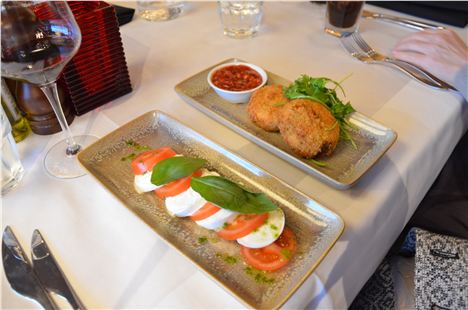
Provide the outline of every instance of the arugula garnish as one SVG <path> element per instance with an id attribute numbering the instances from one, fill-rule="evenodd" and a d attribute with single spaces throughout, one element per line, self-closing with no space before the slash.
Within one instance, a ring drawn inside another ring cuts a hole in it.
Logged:
<path id="1" fill-rule="evenodd" d="M 345 96 L 344 90 L 341 85 L 342 81 L 338 82 L 325 77 L 314 78 L 307 75 L 301 75 L 301 77 L 297 79 L 287 87 L 283 87 L 283 92 L 286 97 L 291 100 L 296 99 L 308 99 L 319 102 L 329 109 L 330 111 L 337 120 L 340 127 L 340 139 L 350 142 L 355 149 L 357 147 L 349 132 L 352 126 L 347 120 L 347 116 L 351 113 L 356 111 L 349 102 L 344 103 L 338 98 L 336 90 L 338 87 Z M 333 84 L 335 88 L 328 88 L 327 84 Z"/>
<path id="2" fill-rule="evenodd" d="M 326 167 L 327 165 L 326 163 L 318 160 L 316 160 L 312 158 L 308 160 L 312 161 L 310 162 L 320 167 Z"/>
<path id="3" fill-rule="evenodd" d="M 204 177 L 193 177 L 191 181 L 191 186 L 193 190 L 197 192 L 206 200 L 213 203 L 222 208 L 245 214 L 256 214 L 269 212 L 275 210 L 277 207 L 264 193 L 252 193 L 247 191 L 236 184 L 222 177 L 216 176 L 206 176 Z"/>

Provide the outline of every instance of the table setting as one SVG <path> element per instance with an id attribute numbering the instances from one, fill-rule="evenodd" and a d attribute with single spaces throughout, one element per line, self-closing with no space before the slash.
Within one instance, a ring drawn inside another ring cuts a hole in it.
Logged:
<path id="1" fill-rule="evenodd" d="M 363 2 L 352 2 L 358 6 L 341 8 L 342 3 L 294 2 L 186 2 L 172 1 L 100 2 L 44 2 L 42 7 L 2 4 L 2 16 L 29 16 L 29 27 L 8 27 L 2 20 L 2 78 L 20 79 L 41 88 L 51 105 L 63 132 L 45 135 L 33 133 L 15 144 L 7 118 L 2 112 L 2 159 L 10 151 L 16 169 L 6 167 L 11 176 L 6 186 L 2 178 L 2 308 L 46 309 L 143 308 L 199 308 L 336 309 L 347 308 L 380 263 L 430 187 L 468 125 L 466 103 L 455 86 L 408 62 L 392 58 L 390 50 L 404 36 L 426 29 L 452 29 L 465 39 L 468 29 L 413 16 Z M 231 88 L 220 85 L 240 69 L 255 82 L 246 88 Z M 255 99 L 267 105 L 268 118 L 279 110 L 277 127 L 270 128 L 258 119 L 267 115 L 253 109 Z M 226 236 L 240 220 L 256 220 L 268 213 L 255 227 L 241 235 Z M 187 188 L 201 199 L 196 208 L 176 205 L 176 200 Z M 71 98 L 67 103 L 77 117 L 68 122 L 62 110 L 56 84 Z M 4 37 L 26 38 L 34 27 L 36 49 Z M 161 191 L 169 186 L 185 179 L 189 182 L 177 195 Z M 215 205 L 219 220 L 198 213 L 208 205 Z M 303 151 L 305 141 L 318 142 L 318 149 Z M 257 262 L 274 257 L 277 266 L 267 267 Z M 322 128 L 317 137 L 304 123 Z M 303 102 L 311 99 L 320 102 L 312 109 Z M 145 154 L 162 157 L 150 163 Z M 53 150 L 58 148 L 57 157 L 48 159 Z M 308 113 L 321 121 L 304 117 Z"/>

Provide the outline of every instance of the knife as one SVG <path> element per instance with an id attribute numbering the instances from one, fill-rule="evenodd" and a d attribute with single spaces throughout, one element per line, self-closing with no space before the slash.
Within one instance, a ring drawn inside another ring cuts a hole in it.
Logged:
<path id="1" fill-rule="evenodd" d="M 31 247 L 33 266 L 35 272 L 38 276 L 40 280 L 47 289 L 65 298 L 74 309 L 78 309 L 85 310 L 86 308 L 73 289 L 60 267 L 57 263 L 52 253 L 38 229 L 34 230 L 31 242 Z"/>
<path id="2" fill-rule="evenodd" d="M 445 29 L 445 27 L 428 23 L 423 22 L 411 19 L 402 18 L 394 16 L 363 10 L 362 17 L 370 19 L 380 19 L 388 22 L 395 23 L 407 27 L 418 30 L 433 29 Z"/>
<path id="3" fill-rule="evenodd" d="M 11 229 L 8 225 L 3 232 L 2 243 L 2 261 L 6 277 L 13 290 L 22 295 L 38 302 L 46 310 L 52 309 L 53 310 L 59 309 L 55 303 L 48 294 L 33 269 L 19 242 Z"/>

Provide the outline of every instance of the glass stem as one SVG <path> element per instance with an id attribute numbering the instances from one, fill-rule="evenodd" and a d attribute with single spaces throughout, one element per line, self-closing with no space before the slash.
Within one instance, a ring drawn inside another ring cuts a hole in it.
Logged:
<path id="1" fill-rule="evenodd" d="M 66 154 L 70 156 L 77 154 L 80 149 L 80 145 L 77 144 L 74 139 L 71 131 L 69 127 L 63 111 L 58 93 L 56 81 L 48 84 L 40 86 L 41 89 L 46 96 L 50 103 L 53 109 L 61 127 L 63 132 L 66 134 L 66 141 L 67 145 Z"/>

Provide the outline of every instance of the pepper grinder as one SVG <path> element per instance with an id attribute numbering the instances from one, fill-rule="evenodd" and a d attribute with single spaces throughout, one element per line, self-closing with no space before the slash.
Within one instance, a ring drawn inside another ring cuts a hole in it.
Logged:
<path id="1" fill-rule="evenodd" d="M 39 87 L 25 82 L 10 80 L 10 83 L 14 85 L 14 93 L 18 107 L 24 112 L 33 132 L 40 135 L 50 135 L 61 131 L 61 127 L 49 102 Z M 59 82 L 58 84 L 58 91 L 62 108 L 68 124 L 71 124 L 75 116 L 70 109 L 70 98 L 67 97 Z"/>

